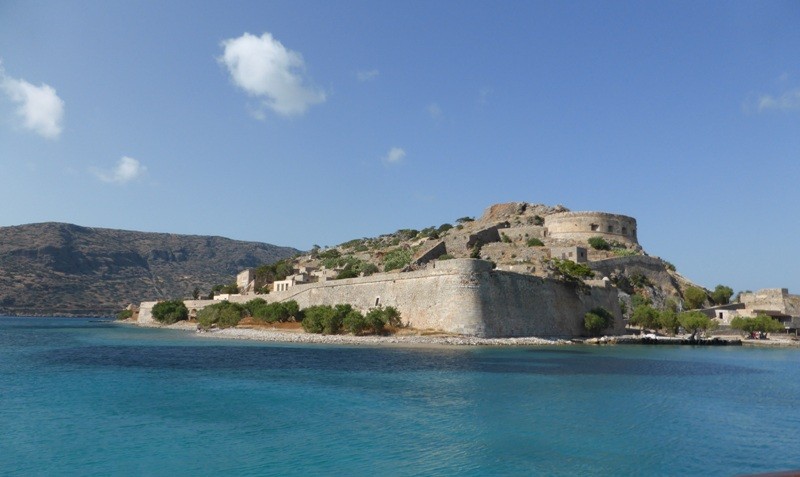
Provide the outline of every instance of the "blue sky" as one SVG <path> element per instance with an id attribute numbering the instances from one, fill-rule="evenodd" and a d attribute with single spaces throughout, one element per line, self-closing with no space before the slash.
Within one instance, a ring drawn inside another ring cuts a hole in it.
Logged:
<path id="1" fill-rule="evenodd" d="M 783 286 L 800 294 L 800 260 L 796 252 L 800 223 L 800 2 L 349 2 L 208 2 L 22 1 L 0 1 L 0 201 L 0 226 L 57 220 L 87 226 L 219 236 L 307 248 L 409 228 L 421 228 L 479 214 L 492 203 L 523 201 L 626 214 L 638 218 L 640 241 L 649 253 L 671 260 L 683 274 L 709 288 L 723 282 L 736 290 Z"/>

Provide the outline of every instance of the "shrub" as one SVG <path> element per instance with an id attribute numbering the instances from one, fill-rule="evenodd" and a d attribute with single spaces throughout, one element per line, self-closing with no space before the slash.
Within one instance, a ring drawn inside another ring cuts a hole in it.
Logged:
<path id="1" fill-rule="evenodd" d="M 738 329 L 748 334 L 755 332 L 762 332 L 766 333 L 782 331 L 784 327 L 782 323 L 764 314 L 760 314 L 753 318 L 735 317 L 731 322 L 731 328 Z"/>
<path id="2" fill-rule="evenodd" d="M 638 294 L 633 294 L 635 295 L 631 295 L 631 302 L 632 306 L 634 309 L 642 305 L 650 305 L 651 301 L 646 297 L 642 295 Z"/>
<path id="3" fill-rule="evenodd" d="M 482 242 L 479 240 L 477 240 L 472 249 L 470 254 L 470 258 L 475 259 L 480 259 L 481 257 Z"/>
<path id="4" fill-rule="evenodd" d="M 648 286 L 652 286 L 652 282 L 650 281 L 648 277 L 641 273 L 637 272 L 631 274 L 629 278 L 629 283 L 636 288 L 643 288 Z"/>
<path id="5" fill-rule="evenodd" d="M 542 226 L 544 223 L 544 218 L 538 215 L 535 215 L 533 219 L 533 224 L 537 226 Z"/>
<path id="6" fill-rule="evenodd" d="M 387 253 L 384 259 L 384 271 L 389 271 L 402 268 L 408 265 L 411 260 L 411 254 L 410 250 L 399 248 Z"/>
<path id="7" fill-rule="evenodd" d="M 597 336 L 604 330 L 612 326 L 614 322 L 614 317 L 609 311 L 601 307 L 597 307 L 592 309 L 584 315 L 584 327 L 591 336 Z"/>
<path id="8" fill-rule="evenodd" d="M 395 308 L 391 306 L 386 306 L 388 307 L 383 308 L 383 311 L 386 323 L 393 327 L 402 327 L 401 319 L 401 315 L 399 311 Z"/>
<path id="9" fill-rule="evenodd" d="M 544 245 L 543 241 L 538 238 L 533 237 L 535 238 L 532 238 L 528 239 L 526 243 L 528 247 L 537 247 L 544 246 Z"/>
<path id="10" fill-rule="evenodd" d="M 197 315 L 198 322 L 202 327 L 206 329 L 216 324 L 219 328 L 226 328 L 236 326 L 239 322 L 247 313 L 247 308 L 239 303 L 233 303 L 226 301 L 208 306 L 199 311 Z"/>
<path id="11" fill-rule="evenodd" d="M 456 221 L 457 223 L 462 224 L 469 222 L 473 222 L 475 219 L 471 217 L 466 216 L 464 217 L 458 218 Z"/>
<path id="12" fill-rule="evenodd" d="M 453 259 L 454 257 L 452 254 L 446 253 L 442 255 L 441 255 L 436 259 L 439 260 L 446 260 Z"/>
<path id="13" fill-rule="evenodd" d="M 437 230 L 440 235 L 444 233 L 453 228 L 453 226 L 452 225 L 448 223 L 443 223 L 445 224 L 440 225 L 438 229 Z"/>
<path id="14" fill-rule="evenodd" d="M 576 263 L 570 260 L 554 259 L 549 261 L 552 272 L 559 278 L 568 282 L 579 283 L 583 283 L 583 279 L 593 277 L 594 273 L 587 265 Z"/>
<path id="15" fill-rule="evenodd" d="M 591 247 L 597 250 L 611 250 L 611 246 L 606 240 L 598 236 L 588 238 L 588 242 Z"/>
<path id="16" fill-rule="evenodd" d="M 129 309 L 127 309 L 120 311 L 116 316 L 117 320 L 124 320 L 132 317 L 133 315 L 133 311 Z"/>
<path id="17" fill-rule="evenodd" d="M 363 333 L 364 330 L 368 328 L 368 324 L 363 314 L 355 310 L 352 310 L 344 316 L 343 321 L 343 326 L 346 331 L 355 335 L 359 335 Z"/>
<path id="18" fill-rule="evenodd" d="M 676 269 L 675 265 L 667 261 L 663 260 L 662 260 L 666 269 L 674 272 Z"/>
<path id="19" fill-rule="evenodd" d="M 638 255 L 637 251 L 632 250 L 619 248 L 616 248 L 612 250 L 612 251 L 615 256 L 621 257 L 625 257 Z"/>
<path id="20" fill-rule="evenodd" d="M 160 302 L 155 305 L 152 310 L 152 314 L 153 318 L 162 323 L 167 324 L 172 324 L 188 318 L 188 310 L 182 300 L 170 300 Z"/>
<path id="21" fill-rule="evenodd" d="M 325 305 L 318 305 L 303 309 L 303 315 L 302 326 L 305 331 L 311 333 L 322 333 L 324 327 L 323 322 L 327 315 L 335 313 L 332 307 Z"/>
<path id="22" fill-rule="evenodd" d="M 383 310 L 379 309 L 372 309 L 366 314 L 365 319 L 367 324 L 371 329 L 373 333 L 378 334 L 382 333 L 384 331 L 386 324 L 386 319 L 384 315 Z"/>
<path id="23" fill-rule="evenodd" d="M 291 316 L 297 318 L 299 314 L 299 308 L 296 301 L 292 300 L 285 302 L 278 302 L 267 304 L 263 299 L 257 298 L 246 303 L 245 307 L 253 318 L 269 323 L 282 322 L 287 322 Z"/>
<path id="24" fill-rule="evenodd" d="M 684 295 L 685 302 L 688 309 L 697 309 L 701 307 L 705 302 L 707 298 L 706 292 L 702 289 L 698 287 L 690 286 L 685 290 Z"/>
<path id="25" fill-rule="evenodd" d="M 511 243 L 512 241 L 505 233 L 501 233 L 501 241 L 504 243 Z"/>

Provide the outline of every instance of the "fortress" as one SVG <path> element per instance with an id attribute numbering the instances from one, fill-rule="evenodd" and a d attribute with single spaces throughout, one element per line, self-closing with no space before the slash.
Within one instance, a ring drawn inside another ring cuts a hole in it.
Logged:
<path id="1" fill-rule="evenodd" d="M 364 312 L 375 306 L 393 306 L 399 310 L 404 322 L 417 329 L 431 329 L 470 336 L 485 337 L 510 337 L 531 336 L 568 338 L 583 335 L 583 318 L 585 313 L 595 307 L 602 307 L 612 312 L 615 317 L 615 328 L 606 332 L 617 335 L 624 331 L 617 290 L 605 280 L 592 281 L 585 288 L 551 279 L 492 269 L 493 265 L 488 261 L 473 259 L 453 259 L 438 262 L 424 270 L 401 273 L 381 273 L 372 276 L 295 285 L 287 290 L 258 296 L 269 302 L 295 300 L 301 308 L 317 305 L 347 303 Z M 140 306 L 139 322 L 153 322 L 151 311 L 156 302 L 145 302 Z M 219 301 L 214 300 L 186 300 L 186 305 L 192 312 Z M 228 300 L 243 303 L 256 297 L 255 295 L 231 295 Z"/>
<path id="2" fill-rule="evenodd" d="M 566 212 L 563 207 L 549 208 L 520 203 L 491 206 L 480 220 L 460 225 L 440 238 L 424 240 L 416 245 L 418 249 L 409 265 L 401 272 L 376 273 L 369 276 L 335 279 L 336 270 L 316 269 L 310 266 L 297 266 L 295 275 L 273 282 L 269 293 L 256 295 L 251 291 L 261 288 L 250 271 L 241 272 L 236 282 L 244 294 L 215 297 L 243 303 L 258 297 L 270 302 L 295 300 L 301 309 L 316 305 L 349 304 L 363 313 L 380 306 L 393 306 L 401 313 L 403 322 L 416 329 L 435 330 L 476 337 L 520 337 L 529 336 L 569 338 L 585 335 L 583 323 L 585 313 L 600 306 L 615 316 L 614 326 L 604 333 L 621 334 L 624 330 L 618 290 L 602 272 L 598 279 L 578 284 L 552 278 L 545 266 L 552 256 L 580 262 L 588 262 L 585 245 L 590 237 L 600 237 L 639 251 L 636 220 L 631 217 L 600 212 Z M 139 322 L 153 322 L 151 311 L 156 302 L 145 302 L 140 306 Z M 192 314 L 218 300 L 186 300 L 186 304 Z M 501 248 L 513 247 L 515 262 L 496 265 L 505 254 Z M 550 247 L 538 247 L 527 244 L 532 237 L 545 241 Z M 464 258 L 482 247 L 485 260 Z M 626 258 L 633 260 L 651 258 L 638 255 Z M 438 258 L 449 254 L 448 260 Z"/>

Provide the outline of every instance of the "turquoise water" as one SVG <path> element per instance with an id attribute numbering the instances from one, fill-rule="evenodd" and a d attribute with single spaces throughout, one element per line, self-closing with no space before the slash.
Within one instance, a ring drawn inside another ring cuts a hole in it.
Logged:
<path id="1" fill-rule="evenodd" d="M 800 468 L 800 349 L 777 349 L 662 347 L 456 348 L 414 349 L 280 345 L 205 339 L 186 332 L 135 328 L 84 319 L 0 318 L 0 474 L 28 475 L 734 475 Z"/>

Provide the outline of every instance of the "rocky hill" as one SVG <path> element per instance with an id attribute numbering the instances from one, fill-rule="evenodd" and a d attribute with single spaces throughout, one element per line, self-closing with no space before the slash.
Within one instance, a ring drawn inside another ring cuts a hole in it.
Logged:
<path id="1" fill-rule="evenodd" d="M 190 297 L 195 289 L 207 295 L 214 284 L 231 283 L 236 273 L 243 269 L 281 260 L 299 253 L 296 249 L 255 242 L 236 241 L 221 237 L 166 234 L 83 227 L 61 223 L 42 223 L 0 228 L 0 314 L 35 315 L 60 315 L 113 314 L 131 303 L 162 298 Z"/>
<path id="2" fill-rule="evenodd" d="M 540 276 L 552 276 L 551 264 L 557 250 L 580 246 L 587 250 L 587 264 L 595 273 L 596 278 L 607 278 L 621 290 L 623 299 L 629 303 L 631 295 L 641 295 L 660 308 L 670 299 L 680 301 L 688 287 L 696 285 L 679 274 L 673 265 L 663 259 L 649 255 L 634 239 L 617 241 L 610 238 L 606 248 L 595 248 L 584 239 L 559 238 L 548 234 L 546 223 L 548 217 L 570 211 L 566 207 L 520 202 L 491 205 L 480 218 L 463 217 L 451 223 L 427 227 L 421 230 L 403 229 L 373 238 L 354 239 L 331 248 L 314 250 L 293 260 L 293 267 L 324 268 L 337 270 L 340 278 L 380 272 L 400 273 L 430 266 L 432 261 L 453 258 L 480 258 L 494 262 L 498 269 Z"/>

